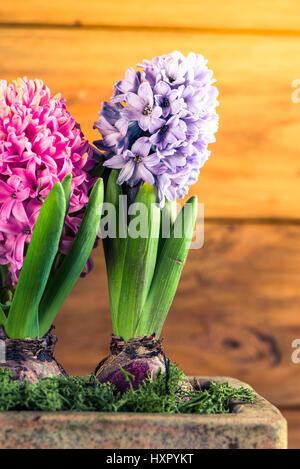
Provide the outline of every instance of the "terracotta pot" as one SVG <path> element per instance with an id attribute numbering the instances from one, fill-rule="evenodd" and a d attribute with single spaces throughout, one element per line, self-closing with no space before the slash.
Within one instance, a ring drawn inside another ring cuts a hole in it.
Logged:
<path id="1" fill-rule="evenodd" d="M 231 414 L 205 415 L 186 414 L 176 415 L 128 413 L 75 412 L 6 412 L 0 413 L 0 448 L 60 448 L 65 449 L 74 448 L 139 449 L 145 448 L 162 449 L 229 449 L 233 448 L 250 449 L 285 449 L 287 445 L 287 422 L 275 407 L 260 396 L 255 393 L 255 402 L 251 404 L 233 404 Z M 220 383 L 227 381 L 232 387 L 248 386 L 236 379 L 224 377 L 191 377 L 189 382 L 202 385 L 210 380 Z"/>

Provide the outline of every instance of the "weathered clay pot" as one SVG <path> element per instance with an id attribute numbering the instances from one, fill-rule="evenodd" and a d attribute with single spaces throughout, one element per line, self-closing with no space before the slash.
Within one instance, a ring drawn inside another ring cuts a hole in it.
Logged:
<path id="1" fill-rule="evenodd" d="M 76 448 L 97 449 L 95 448 L 118 449 L 231 449 L 235 448 L 248 449 L 285 449 L 287 445 L 287 422 L 276 408 L 260 396 L 255 393 L 255 402 L 251 404 L 243 404 L 233 403 L 231 413 L 218 415 L 207 415 L 185 414 L 178 415 L 160 414 L 81 412 L 6 412 L 0 413 L 0 448 L 68 449 Z M 202 386 L 208 381 L 212 380 L 218 383 L 227 382 L 233 387 L 248 386 L 235 379 L 224 377 L 205 378 L 190 378 L 190 382 Z"/>
<path id="2" fill-rule="evenodd" d="M 55 327 L 53 326 L 42 339 L 9 339 L 2 328 L 0 326 L 0 340 L 4 341 L 5 359 L 0 364 L 0 368 L 9 368 L 13 374 L 13 378 L 22 381 L 26 380 L 32 383 L 37 382 L 39 379 L 52 376 L 67 376 L 67 374 L 60 364 L 56 360 L 54 357 L 54 348 L 58 338 L 50 331 Z"/>
<path id="3" fill-rule="evenodd" d="M 121 338 L 116 336 L 112 336 L 110 347 L 111 355 L 100 362 L 95 371 L 96 378 L 101 383 L 110 382 L 115 385 L 118 390 L 122 392 L 126 391 L 129 387 L 129 383 L 126 381 L 125 377 L 120 368 L 120 366 L 126 371 L 133 375 L 135 379 L 130 378 L 133 388 L 137 389 L 141 382 L 150 375 L 154 378 L 158 370 L 165 371 L 165 363 L 163 351 L 161 345 L 162 339 L 155 340 L 154 336 L 146 337 L 147 336 L 135 337 L 126 342 Z"/>

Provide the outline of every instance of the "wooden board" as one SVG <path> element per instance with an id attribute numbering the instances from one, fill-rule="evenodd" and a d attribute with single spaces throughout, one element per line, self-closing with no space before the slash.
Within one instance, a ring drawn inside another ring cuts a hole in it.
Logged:
<path id="1" fill-rule="evenodd" d="M 300 364 L 294 364 L 291 359 L 293 349 L 291 343 L 296 338 L 300 338 L 300 226 L 291 224 L 283 225 L 231 223 L 222 225 L 208 222 L 205 226 L 205 243 L 203 249 L 191 251 L 180 284 L 175 300 L 168 317 L 162 335 L 165 339 L 165 350 L 172 360 L 178 363 L 188 375 L 224 375 L 236 377 L 251 384 L 258 392 L 275 404 L 284 405 L 300 405 L 299 383 L 300 379 Z M 64 306 L 56 322 L 60 339 L 57 349 L 57 356 L 70 373 L 87 374 L 91 372 L 99 360 L 107 354 L 111 331 L 105 267 L 102 249 L 95 251 L 95 269 L 88 277 L 79 281 Z"/>
<path id="2" fill-rule="evenodd" d="M 151 0 L 142 1 L 136 0 L 131 0 L 125 4 L 123 0 L 113 0 L 109 1 L 93 0 L 86 2 L 76 2 L 69 0 L 55 0 L 51 2 L 44 2 L 40 0 L 2 0 L 0 6 L 0 21 L 9 23 L 22 22 L 56 24 L 115 25 L 145 27 L 163 27 L 208 28 L 266 30 L 299 31 L 299 22 L 300 6 L 298 0 L 248 0 L 244 1 L 236 0 L 213 0 L 209 2 L 202 0 Z"/>
<path id="3" fill-rule="evenodd" d="M 18 29 L 0 29 L 0 45 L 1 77 L 9 79 L 25 75 L 42 77 L 54 92 L 61 91 L 67 99 L 71 111 L 81 123 L 84 131 L 92 141 L 100 135 L 92 129 L 101 101 L 110 99 L 113 83 L 122 77 L 127 68 L 147 58 L 179 48 L 185 53 L 191 50 L 203 53 L 209 60 L 210 67 L 214 69 L 220 92 L 220 127 L 216 144 L 211 145 L 212 156 L 202 170 L 198 183 L 191 189 L 191 194 L 198 194 L 201 202 L 205 203 L 205 217 L 269 217 L 300 218 L 300 165 L 299 150 L 300 104 L 294 104 L 291 99 L 293 79 L 300 77 L 300 65 L 297 59 L 300 48 L 300 37 L 265 37 L 249 35 L 240 36 L 216 34 L 136 32 L 122 31 Z"/>

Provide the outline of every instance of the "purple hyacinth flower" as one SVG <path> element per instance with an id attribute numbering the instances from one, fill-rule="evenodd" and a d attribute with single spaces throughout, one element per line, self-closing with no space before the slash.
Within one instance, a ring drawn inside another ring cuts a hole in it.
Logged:
<path id="1" fill-rule="evenodd" d="M 167 148 L 167 147 L 171 148 L 182 143 L 185 139 L 187 127 L 183 120 L 180 119 L 178 115 L 170 117 L 167 121 L 160 118 L 153 120 L 149 130 L 154 135 L 151 135 L 150 140 L 152 143 L 156 145 L 159 150 L 163 150 Z"/>
<path id="2" fill-rule="evenodd" d="M 202 55 L 191 53 L 186 57 L 178 51 L 145 61 L 140 66 L 142 71 L 127 70 L 125 77 L 115 85 L 111 108 L 104 104 L 101 116 L 106 120 L 98 126 L 103 138 L 102 148 L 109 167 L 115 167 L 122 170 L 119 182 L 126 182 L 131 185 L 142 180 L 153 181 L 156 186 L 159 200 L 162 207 L 165 199 L 173 200 L 186 194 L 190 185 L 197 180 L 200 168 L 207 159 L 210 153 L 207 149 L 207 145 L 215 141 L 214 135 L 218 128 L 218 117 L 216 110 L 218 92 L 213 83 L 212 71 L 208 69 L 207 62 Z M 147 142 L 148 151 L 136 153 L 136 141 Z"/>
<path id="3" fill-rule="evenodd" d="M 111 125 L 115 125 L 116 122 L 121 118 L 121 114 L 120 111 L 122 110 L 122 106 L 118 104 L 112 104 L 107 102 L 103 102 L 102 105 L 102 109 L 99 114 L 99 115 L 104 117 Z"/>
<path id="4" fill-rule="evenodd" d="M 162 80 L 167 83 L 173 87 L 177 87 L 185 82 L 188 69 L 187 68 L 186 58 L 179 51 L 175 51 L 169 54 L 157 57 L 151 61 L 144 60 L 142 66 L 144 69 L 143 76 L 153 87 L 158 81 Z"/>
<path id="5" fill-rule="evenodd" d="M 157 106 L 154 106 L 153 92 L 148 82 L 144 82 L 139 86 L 137 94 L 131 92 L 127 94 L 124 99 L 128 105 L 123 112 L 127 119 L 132 120 L 136 120 L 142 130 L 147 131 L 149 128 L 153 119 L 160 117 L 161 113 L 161 108 Z"/>
<path id="6" fill-rule="evenodd" d="M 135 72 L 135 70 L 131 67 L 126 71 L 124 79 L 117 82 L 114 87 L 114 96 L 121 95 L 123 95 L 129 92 L 137 93 L 139 86 L 141 83 L 141 73 L 139 72 Z"/>
<path id="7" fill-rule="evenodd" d="M 213 71 L 207 68 L 207 60 L 201 54 L 197 54 L 190 52 L 187 57 L 186 62 L 187 60 L 187 68 L 189 75 L 189 81 L 192 82 L 195 87 L 202 87 L 207 85 L 210 87 L 211 84 L 217 80 L 212 79 Z"/>
<path id="8" fill-rule="evenodd" d="M 186 154 L 185 147 L 179 147 L 175 149 L 165 150 L 161 151 L 157 150 L 158 155 L 160 158 L 161 162 L 167 170 L 171 171 L 172 172 L 176 172 L 176 171 L 178 167 L 182 167 L 186 165 Z"/>
<path id="9" fill-rule="evenodd" d="M 184 83 L 187 70 L 187 66 L 185 61 L 185 57 L 177 51 L 176 51 L 166 56 L 163 63 L 163 67 L 161 72 L 163 79 L 174 87 Z"/>
<path id="10" fill-rule="evenodd" d="M 121 169 L 117 182 L 120 185 L 126 182 L 132 187 L 142 180 L 152 185 L 156 182 L 155 181 L 153 174 L 159 173 L 161 167 L 160 160 L 156 152 L 149 155 L 149 152 L 151 148 L 151 143 L 147 137 L 140 137 L 133 145 L 131 150 L 127 150 L 122 153 L 111 158 L 104 163 L 104 166 L 116 169 Z"/>
<path id="11" fill-rule="evenodd" d="M 169 114 L 176 114 L 180 112 L 182 108 L 186 106 L 184 100 L 181 98 L 179 98 L 179 93 L 177 89 L 172 89 L 166 82 L 160 81 L 155 85 L 154 90 L 155 101 L 158 106 L 162 109 L 162 115 L 165 119 Z"/>
<path id="12" fill-rule="evenodd" d="M 157 183 L 158 199 L 159 199 L 161 203 L 160 204 L 161 208 L 164 204 L 164 201 L 166 193 L 167 190 L 171 183 L 166 173 L 160 174 L 162 175 L 157 176 Z"/>
<path id="13" fill-rule="evenodd" d="M 100 148 L 103 149 L 112 148 L 116 151 L 124 148 L 125 138 L 127 132 L 128 124 L 127 120 L 121 119 L 114 124 L 116 125 L 111 125 L 103 116 L 100 120 L 94 124 L 94 128 L 98 128 L 103 136 L 102 144 Z"/>
<path id="14" fill-rule="evenodd" d="M 125 118 L 121 116 L 120 111 L 120 107 L 117 105 L 111 104 L 104 102 L 102 106 L 102 109 L 99 114 L 100 116 L 100 120 L 94 123 L 94 128 L 96 128 L 101 132 L 103 139 L 100 141 L 94 142 L 100 150 L 105 150 L 109 149 L 115 152 L 119 152 L 123 150 L 125 143 L 128 130 L 128 122 Z"/>

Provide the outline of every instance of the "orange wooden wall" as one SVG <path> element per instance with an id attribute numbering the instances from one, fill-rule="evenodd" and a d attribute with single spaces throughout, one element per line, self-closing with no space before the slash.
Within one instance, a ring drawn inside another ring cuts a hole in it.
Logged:
<path id="1" fill-rule="evenodd" d="M 220 127 L 216 144 L 211 146 L 212 156 L 203 168 L 198 182 L 191 190 L 205 205 L 205 244 L 203 249 L 191 252 L 175 301 L 164 329 L 166 351 L 188 374 L 231 375 L 247 381 L 273 402 L 287 407 L 300 405 L 300 366 L 291 362 L 291 341 L 300 335 L 300 105 L 292 102 L 292 81 L 300 77 L 300 4 L 298 0 L 227 0 L 164 0 L 141 1 L 101 0 L 74 1 L 0 0 L 0 50 L 1 78 L 11 79 L 17 76 L 41 77 L 55 93 L 59 91 L 67 98 L 70 110 L 82 124 L 83 131 L 91 140 L 99 137 L 92 127 L 102 100 L 109 100 L 114 82 L 122 77 L 126 69 L 147 58 L 178 49 L 185 53 L 192 51 L 204 54 L 215 74 L 220 93 Z M 60 340 L 56 353 L 69 372 L 83 374 L 90 372 L 107 350 L 110 331 L 109 307 L 104 260 L 100 248 L 95 254 L 95 269 L 87 279 L 78 282 L 56 322 Z"/>

